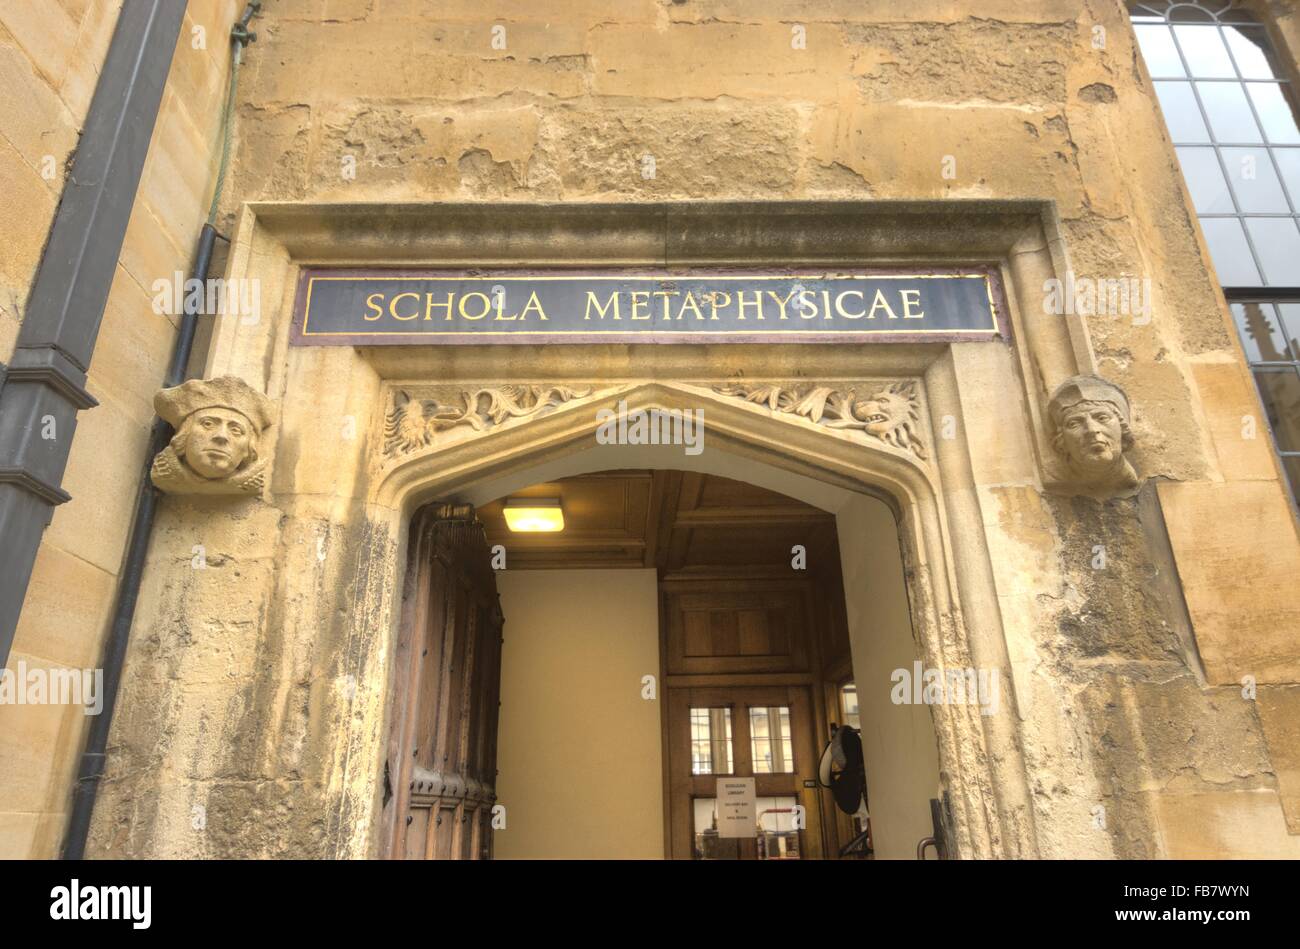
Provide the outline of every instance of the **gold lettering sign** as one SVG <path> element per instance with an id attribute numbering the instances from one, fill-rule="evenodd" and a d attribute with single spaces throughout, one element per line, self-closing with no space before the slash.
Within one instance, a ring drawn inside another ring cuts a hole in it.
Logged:
<path id="1" fill-rule="evenodd" d="M 999 338 L 1001 289 L 996 270 L 988 266 L 929 271 L 792 273 L 686 271 L 654 273 L 576 272 L 461 274 L 433 271 L 420 273 L 304 271 L 297 304 L 293 341 L 297 345 L 352 345 L 561 342 L 872 342 Z"/>

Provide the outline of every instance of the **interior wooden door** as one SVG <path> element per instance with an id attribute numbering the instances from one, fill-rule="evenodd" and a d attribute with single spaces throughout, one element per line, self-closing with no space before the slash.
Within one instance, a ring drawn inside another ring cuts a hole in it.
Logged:
<path id="1" fill-rule="evenodd" d="M 395 656 L 396 682 L 386 768 L 384 815 L 388 830 L 387 856 L 396 859 L 489 859 L 492 853 L 492 808 L 495 802 L 496 758 L 503 618 L 483 529 L 471 506 L 440 503 L 421 508 L 412 519 L 399 639 Z"/>
<path id="2" fill-rule="evenodd" d="M 670 823 L 671 855 L 677 859 L 773 859 L 820 856 L 820 816 L 805 785 L 816 777 L 812 700 L 808 686 L 721 687 L 670 689 L 668 712 Z M 709 825 L 709 802 L 715 801 L 719 777 L 754 777 L 758 805 L 760 836 L 735 840 L 720 840 Z M 799 831 L 789 811 L 795 805 L 804 806 L 803 829 Z"/>

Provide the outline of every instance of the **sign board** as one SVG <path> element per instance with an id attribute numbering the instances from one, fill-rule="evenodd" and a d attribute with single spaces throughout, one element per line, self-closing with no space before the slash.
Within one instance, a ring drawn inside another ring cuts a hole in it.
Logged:
<path id="1" fill-rule="evenodd" d="M 716 791 L 717 825 L 719 838 L 752 838 L 757 836 L 756 786 L 754 777 L 742 778 L 717 778 Z"/>
<path id="2" fill-rule="evenodd" d="M 918 342 L 994 339 L 1005 333 L 998 271 L 987 266 L 928 271 L 790 272 L 727 271 L 636 272 L 576 271 L 459 273 L 444 271 L 346 271 L 306 268 L 301 274 L 295 309 L 292 342 L 297 345 L 404 345 L 557 343 Z"/>

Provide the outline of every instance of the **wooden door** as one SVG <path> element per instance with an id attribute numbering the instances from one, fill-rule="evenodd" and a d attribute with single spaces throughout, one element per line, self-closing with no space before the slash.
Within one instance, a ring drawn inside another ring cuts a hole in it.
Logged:
<path id="1" fill-rule="evenodd" d="M 667 740 L 671 856 L 678 859 L 759 859 L 821 856 L 820 823 L 815 791 L 806 786 L 816 775 L 812 698 L 808 686 L 787 686 L 678 688 L 669 690 Z M 754 777 L 759 805 L 760 836 L 736 840 L 719 839 L 709 823 L 710 802 L 715 802 L 719 777 Z M 802 830 L 798 829 L 789 808 L 803 806 Z"/>
<path id="2" fill-rule="evenodd" d="M 420 508 L 411 521 L 399 638 L 395 658 L 396 679 L 385 778 L 384 818 L 388 831 L 387 856 L 396 859 L 490 859 L 492 852 L 491 818 L 495 795 L 502 619 L 485 533 L 471 506 L 439 503 Z"/>

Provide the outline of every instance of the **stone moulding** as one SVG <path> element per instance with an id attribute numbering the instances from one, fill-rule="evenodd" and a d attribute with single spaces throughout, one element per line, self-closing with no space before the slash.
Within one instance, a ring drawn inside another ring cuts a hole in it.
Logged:
<path id="1" fill-rule="evenodd" d="M 768 411 L 793 423 L 805 422 L 865 444 L 881 444 L 923 461 L 929 457 L 922 433 L 922 414 L 916 381 L 869 381 L 846 383 L 792 383 L 735 381 L 679 383 L 684 388 L 700 390 L 712 398 L 733 399 Z M 443 435 L 454 429 L 467 429 L 473 438 L 518 421 L 543 417 L 567 405 L 635 388 L 633 384 L 598 389 L 594 384 L 536 384 L 483 385 L 471 388 L 433 387 L 424 391 L 395 387 L 384 421 L 383 456 L 389 461 L 435 446 Z"/>

